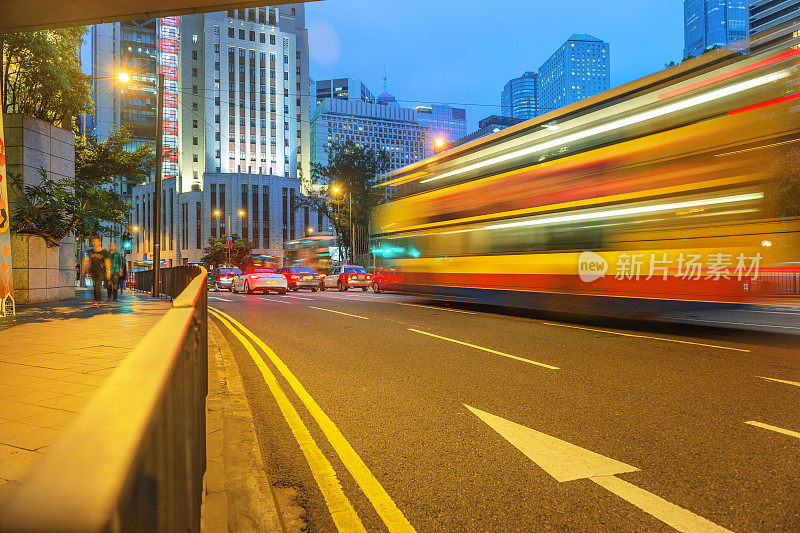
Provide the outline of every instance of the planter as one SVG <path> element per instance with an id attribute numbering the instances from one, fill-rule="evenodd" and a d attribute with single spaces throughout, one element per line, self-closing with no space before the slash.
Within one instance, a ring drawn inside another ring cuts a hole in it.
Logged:
<path id="1" fill-rule="evenodd" d="M 74 238 L 68 237 L 58 247 L 48 247 L 41 237 L 29 235 L 11 234 L 11 251 L 13 268 L 14 298 L 18 304 L 53 302 L 75 297 L 75 260 L 76 254 Z"/>

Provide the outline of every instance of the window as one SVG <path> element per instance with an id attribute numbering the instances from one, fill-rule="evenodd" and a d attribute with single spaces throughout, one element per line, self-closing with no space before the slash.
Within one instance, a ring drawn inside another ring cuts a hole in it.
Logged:
<path id="1" fill-rule="evenodd" d="M 198 128 L 198 121 L 197 119 L 193 119 L 193 128 Z"/>
<path id="2" fill-rule="evenodd" d="M 220 97 L 215 97 L 215 106 L 219 106 L 220 104 Z"/>
<path id="3" fill-rule="evenodd" d="M 288 81 L 289 77 L 288 76 L 288 72 L 284 72 L 283 75 L 283 77 L 284 81 Z M 196 69 L 195 70 L 196 72 Z"/>
<path id="4" fill-rule="evenodd" d="M 254 42 L 255 40 L 255 31 L 251 31 L 253 30 L 249 31 L 249 40 Z"/>
<path id="5" fill-rule="evenodd" d="M 219 53 L 220 51 L 220 46 L 219 44 L 215 44 L 214 47 L 214 51 L 215 53 Z"/>
<path id="6" fill-rule="evenodd" d="M 196 68 L 192 68 L 192 77 L 197 77 L 198 73 L 198 69 Z"/>
<path id="7" fill-rule="evenodd" d="M 215 63 L 215 67 L 214 67 L 216 71 L 219 71 L 220 69 L 220 62 L 218 61 L 216 62 Z"/>
<path id="8" fill-rule="evenodd" d="M 193 111 L 198 111 L 198 104 L 197 102 L 193 102 L 192 105 Z"/>
<path id="9" fill-rule="evenodd" d="M 271 45 L 275 45 L 276 43 L 276 39 L 274 34 L 271 34 L 270 37 L 270 43 Z"/>
<path id="10" fill-rule="evenodd" d="M 199 141 L 198 136 L 197 138 L 196 136 L 192 138 L 192 144 L 196 146 L 198 145 Z"/>
<path id="11" fill-rule="evenodd" d="M 198 162 L 198 154 L 194 153 L 196 154 L 193 154 L 193 162 L 196 163 Z M 195 173 L 195 178 L 197 177 Z"/>
<path id="12" fill-rule="evenodd" d="M 228 29 L 228 37 L 230 38 L 234 38 L 235 36 L 235 32 L 234 28 L 230 27 Z"/>
<path id="13" fill-rule="evenodd" d="M 198 93 L 198 87 L 197 85 L 193 85 L 192 88 L 192 94 L 197 95 Z"/>
<path id="14" fill-rule="evenodd" d="M 239 39 L 241 40 L 245 40 L 245 31 L 244 29 L 240 29 L 239 32 Z"/>
<path id="15" fill-rule="evenodd" d="M 193 60 L 197 60 L 198 59 L 198 55 L 196 50 L 193 50 L 192 53 L 192 58 Z M 196 37 L 195 35 L 194 37 Z"/>
<path id="16" fill-rule="evenodd" d="M 261 43 L 265 43 L 266 41 L 266 34 L 264 33 L 260 33 L 259 38 L 259 42 Z"/>
<path id="17" fill-rule="evenodd" d="M 255 58 L 255 52 L 254 50 L 250 50 L 249 53 L 249 59 L 254 60 Z"/>
<path id="18" fill-rule="evenodd" d="M 226 15 L 227 13 L 227 17 L 231 18 L 235 18 L 235 10 L 227 10 Z"/>

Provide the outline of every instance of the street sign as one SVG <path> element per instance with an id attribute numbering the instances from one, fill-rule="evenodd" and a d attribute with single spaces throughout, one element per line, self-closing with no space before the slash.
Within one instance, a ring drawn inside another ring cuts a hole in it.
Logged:
<path id="1" fill-rule="evenodd" d="M 229 235 L 226 239 L 226 248 L 230 250 L 231 248 L 232 250 L 232 239 Z"/>

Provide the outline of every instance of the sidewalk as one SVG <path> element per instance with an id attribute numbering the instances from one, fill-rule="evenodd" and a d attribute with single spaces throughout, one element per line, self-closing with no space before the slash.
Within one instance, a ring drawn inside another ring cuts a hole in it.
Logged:
<path id="1" fill-rule="evenodd" d="M 144 295 L 127 292 L 116 302 L 103 301 L 98 309 L 92 307 L 92 290 L 78 289 L 74 300 L 45 304 L 19 306 L 17 310 L 17 325 L 0 330 L 0 500 L 26 476 L 35 460 L 42 456 L 88 400 L 155 322 L 171 307 L 171 303 L 151 299 Z"/>

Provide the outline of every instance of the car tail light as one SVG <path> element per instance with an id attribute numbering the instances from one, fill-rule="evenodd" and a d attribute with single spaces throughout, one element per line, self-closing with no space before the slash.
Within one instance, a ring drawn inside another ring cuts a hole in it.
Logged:
<path id="1" fill-rule="evenodd" d="M 225 275 L 224 275 L 220 276 L 221 281 L 222 280 L 227 279 L 229 279 L 229 276 Z"/>
<path id="2" fill-rule="evenodd" d="M 315 275 L 315 279 L 318 280 L 323 280 L 324 278 L 324 276 L 322 275 Z"/>
<path id="3" fill-rule="evenodd" d="M 290 279 L 296 280 L 301 278 L 300 277 L 299 275 L 298 275 L 292 274 L 291 276 L 290 274 Z"/>
<path id="4" fill-rule="evenodd" d="M 366 276 L 366 280 L 371 280 L 372 278 L 372 276 L 368 274 Z"/>
<path id="5" fill-rule="evenodd" d="M 256 275 L 250 275 L 249 278 L 252 279 L 258 279 L 258 276 Z"/>

